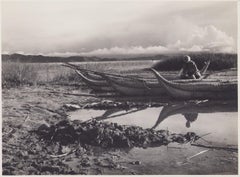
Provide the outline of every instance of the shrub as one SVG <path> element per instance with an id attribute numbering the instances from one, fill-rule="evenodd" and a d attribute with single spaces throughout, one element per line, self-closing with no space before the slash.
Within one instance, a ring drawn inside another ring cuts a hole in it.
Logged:
<path id="1" fill-rule="evenodd" d="M 70 72 L 68 73 L 64 73 L 56 75 L 50 82 L 53 83 L 63 84 L 66 85 L 66 83 L 71 84 L 76 83 L 80 83 L 82 82 L 80 77 L 74 72 Z"/>
<path id="2" fill-rule="evenodd" d="M 36 84 L 37 80 L 37 73 L 32 65 L 30 65 L 22 63 L 16 62 L 18 63 L 8 62 L 3 62 L 2 65 L 2 86 L 3 88 L 8 87 L 12 87 L 24 85 L 31 85 Z"/>

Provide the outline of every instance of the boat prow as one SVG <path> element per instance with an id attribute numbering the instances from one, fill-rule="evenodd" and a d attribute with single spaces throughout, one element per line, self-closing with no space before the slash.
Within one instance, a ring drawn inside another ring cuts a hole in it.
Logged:
<path id="1" fill-rule="evenodd" d="M 79 71 L 80 70 L 75 70 L 75 71 L 86 84 L 89 87 L 95 91 L 114 91 L 112 87 L 110 86 L 106 80 L 94 80 L 89 78 L 84 75 L 85 74 Z"/>
<path id="2" fill-rule="evenodd" d="M 209 82 L 207 81 L 201 80 L 197 82 L 175 83 L 177 82 L 169 81 L 160 75 L 155 69 L 151 68 L 150 70 L 152 71 L 157 78 L 160 85 L 164 87 L 169 95 L 175 98 L 182 99 L 211 98 L 209 99 L 229 98 L 233 98 L 233 97 L 237 98 L 237 80 L 225 81 L 221 81 L 217 80 Z"/>

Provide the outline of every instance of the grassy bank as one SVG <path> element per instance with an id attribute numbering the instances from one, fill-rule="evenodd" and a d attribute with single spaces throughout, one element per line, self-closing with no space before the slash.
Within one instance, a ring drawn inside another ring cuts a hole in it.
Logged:
<path id="1" fill-rule="evenodd" d="M 19 63 L 3 62 L 2 65 L 2 84 L 3 88 L 6 87 L 10 87 L 24 85 L 31 85 L 36 84 L 37 80 L 37 74 L 36 69 L 28 65 L 26 65 Z"/>
<path id="2" fill-rule="evenodd" d="M 10 62 L 3 62 L 2 65 L 2 87 L 5 88 L 15 87 L 20 86 L 27 85 L 50 84 L 65 82 L 65 83 L 68 82 L 81 81 L 73 71 L 62 68 L 61 67 L 60 65 L 40 64 L 41 63 L 35 64 L 28 63 Z"/>
<path id="3" fill-rule="evenodd" d="M 60 84 L 67 85 L 78 84 L 82 84 L 81 80 L 79 77 L 72 69 L 62 66 L 62 63 L 33 63 L 11 62 L 2 62 L 2 84 L 3 88 L 10 87 L 25 85 L 52 84 Z M 165 59 L 157 60 L 155 57 L 155 60 L 135 61 L 124 61 L 90 62 L 79 62 L 74 64 L 80 65 L 83 68 L 98 71 L 102 71 L 114 73 L 122 73 L 120 74 L 134 73 L 139 75 L 143 75 L 143 71 L 139 71 L 139 69 L 150 67 L 155 63 L 155 69 L 162 71 L 176 71 L 181 69 L 182 65 L 182 59 L 183 55 L 168 55 Z M 237 54 L 196 54 L 189 54 L 196 63 L 200 69 L 204 66 L 204 61 L 210 60 L 211 62 L 208 70 L 213 71 L 237 67 Z"/>
<path id="4" fill-rule="evenodd" d="M 58 84 L 67 85 L 78 84 L 82 84 L 81 80 L 77 74 L 72 69 L 65 67 L 60 63 L 32 63 L 10 62 L 2 62 L 2 84 L 3 88 L 15 87 L 18 86 L 27 85 L 50 84 Z M 125 61 L 118 61 L 114 62 L 86 62 L 74 63 L 79 65 L 83 68 L 98 71 L 103 71 L 115 73 L 124 73 L 131 70 L 144 68 L 152 65 L 152 61 L 141 61 L 137 62 L 129 61 L 131 62 Z"/>

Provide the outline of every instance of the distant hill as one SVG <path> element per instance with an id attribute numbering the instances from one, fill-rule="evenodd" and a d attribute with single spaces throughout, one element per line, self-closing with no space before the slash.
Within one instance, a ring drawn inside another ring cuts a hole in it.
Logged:
<path id="1" fill-rule="evenodd" d="M 45 63 L 68 62 L 87 62 L 100 61 L 98 62 L 105 61 L 122 61 L 120 60 L 126 61 L 155 60 L 160 61 L 155 64 L 154 68 L 158 70 L 179 70 L 182 66 L 182 61 L 183 55 L 187 54 L 191 56 L 192 60 L 194 60 L 199 68 L 203 67 L 204 61 L 211 60 L 211 63 L 208 70 L 218 70 L 230 68 L 237 67 L 237 54 L 219 53 L 210 53 L 196 52 L 194 53 L 178 53 L 161 55 L 145 56 L 146 55 L 138 56 L 131 56 L 127 57 L 125 55 L 123 58 L 119 57 L 110 58 L 104 57 L 105 58 L 97 57 L 74 56 L 68 57 L 47 56 L 39 55 L 29 55 L 13 54 L 9 55 L 3 54 L 2 59 L 3 62 L 10 62 L 33 63 Z"/>
<path id="2" fill-rule="evenodd" d="M 35 63 L 40 63 L 57 62 L 67 62 L 65 61 L 72 62 L 79 62 L 86 61 L 86 58 L 84 57 L 79 56 L 67 57 L 68 58 L 64 57 L 47 56 L 37 55 L 29 55 L 15 54 L 7 55 L 3 54 L 2 57 L 2 61 L 5 62 L 18 62 Z M 91 60 L 93 60 L 96 58 L 92 57 Z"/>
<path id="3" fill-rule="evenodd" d="M 36 63 L 41 63 L 60 62 L 77 62 L 96 61 L 106 61 L 133 60 L 156 60 L 165 58 L 167 57 L 163 55 L 151 56 L 145 56 L 126 58 L 110 58 L 104 57 L 106 58 L 97 57 L 93 57 L 77 56 L 63 57 L 51 56 L 35 55 L 31 55 L 13 54 L 9 55 L 5 54 L 2 54 L 2 61 L 5 62 L 17 62 Z"/>

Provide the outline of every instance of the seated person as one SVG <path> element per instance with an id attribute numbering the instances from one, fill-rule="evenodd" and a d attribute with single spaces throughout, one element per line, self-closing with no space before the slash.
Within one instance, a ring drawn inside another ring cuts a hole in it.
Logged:
<path id="1" fill-rule="evenodd" d="M 190 56 L 184 56 L 183 60 L 184 62 L 182 70 L 180 72 L 180 78 L 183 79 L 198 79 L 202 76 L 201 75 L 194 61 L 191 60 Z"/>

